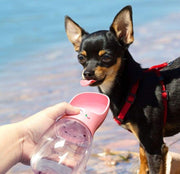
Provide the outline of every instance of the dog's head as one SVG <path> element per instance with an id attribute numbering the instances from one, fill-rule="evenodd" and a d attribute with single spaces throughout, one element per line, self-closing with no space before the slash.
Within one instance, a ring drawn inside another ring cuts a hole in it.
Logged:
<path id="1" fill-rule="evenodd" d="M 66 16 L 65 21 L 65 27 L 68 38 L 73 45 L 74 45 L 74 49 L 78 52 L 78 59 L 80 63 L 84 68 L 82 75 L 84 82 L 84 84 L 92 86 L 99 86 L 103 92 L 107 93 L 111 87 L 116 76 L 121 66 L 123 57 L 125 52 L 128 47 L 134 40 L 133 33 L 132 11 L 131 6 L 127 6 L 121 10 L 115 17 L 111 25 L 109 30 L 103 30 L 95 32 L 90 34 L 87 32 L 71 19 L 70 17 Z"/>

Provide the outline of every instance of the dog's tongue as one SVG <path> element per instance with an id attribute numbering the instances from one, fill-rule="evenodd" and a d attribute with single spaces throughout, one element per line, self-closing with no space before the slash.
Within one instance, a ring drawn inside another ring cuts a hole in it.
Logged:
<path id="1" fill-rule="evenodd" d="M 82 86 L 88 86 L 96 82 L 96 80 L 81 80 L 80 83 Z"/>

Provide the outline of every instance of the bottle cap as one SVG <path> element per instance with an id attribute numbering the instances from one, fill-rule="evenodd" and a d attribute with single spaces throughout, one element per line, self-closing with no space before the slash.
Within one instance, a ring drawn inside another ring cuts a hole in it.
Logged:
<path id="1" fill-rule="evenodd" d="M 83 92 L 85 93 L 81 93 L 72 98 L 72 99 L 70 102 L 70 104 L 76 107 L 79 107 L 80 109 L 80 114 L 77 115 L 67 116 L 69 119 L 70 117 L 80 121 L 88 127 L 92 134 L 93 135 L 98 128 L 102 123 L 106 117 L 109 109 L 110 101 L 108 97 L 108 96 L 105 95 L 100 93 L 90 92 Z"/>

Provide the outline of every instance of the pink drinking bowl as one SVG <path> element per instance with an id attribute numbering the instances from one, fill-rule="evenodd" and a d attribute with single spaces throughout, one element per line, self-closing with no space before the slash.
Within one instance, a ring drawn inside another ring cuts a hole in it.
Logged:
<path id="1" fill-rule="evenodd" d="M 76 107 L 79 107 L 81 110 L 79 115 L 67 116 L 78 120 L 87 126 L 93 135 L 98 128 L 102 123 L 106 117 L 109 109 L 110 101 L 108 97 L 108 96 L 105 95 L 100 93 L 92 92 L 83 92 L 85 93 L 81 93 L 72 98 L 72 99 L 70 102 L 70 104 Z"/>

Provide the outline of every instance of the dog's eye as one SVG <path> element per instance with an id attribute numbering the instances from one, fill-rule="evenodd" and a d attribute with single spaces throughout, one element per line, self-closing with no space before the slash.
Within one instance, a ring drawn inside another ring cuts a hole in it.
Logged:
<path id="1" fill-rule="evenodd" d="M 82 62 L 82 64 L 86 62 L 86 58 L 82 55 L 78 55 L 78 59 L 81 64 Z"/>
<path id="2" fill-rule="evenodd" d="M 107 63 L 111 62 L 112 58 L 108 55 L 103 55 L 101 59 L 102 62 Z"/>

